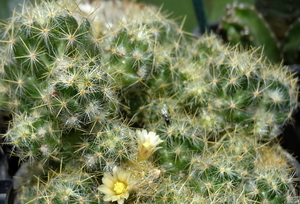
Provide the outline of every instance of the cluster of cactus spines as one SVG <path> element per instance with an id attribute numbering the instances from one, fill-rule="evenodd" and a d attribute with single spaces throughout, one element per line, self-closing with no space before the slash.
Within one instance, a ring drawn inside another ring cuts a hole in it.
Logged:
<path id="1" fill-rule="evenodd" d="M 254 52 L 245 52 L 237 55 L 237 47 L 227 48 L 224 53 L 216 42 L 213 46 L 213 39 L 204 41 L 200 40 L 194 43 L 193 47 L 188 50 L 195 55 L 191 59 L 193 63 L 186 72 L 190 72 L 187 77 L 189 81 L 185 87 L 185 94 L 181 96 L 181 102 L 188 112 L 200 117 L 205 125 L 215 130 L 219 128 L 223 129 L 232 128 L 236 125 L 245 126 L 246 129 L 261 138 L 276 136 L 283 121 L 290 117 L 293 105 L 296 99 L 292 89 L 287 87 L 295 87 L 296 80 L 292 79 L 291 74 L 288 78 L 282 77 L 289 75 L 287 70 L 278 66 L 268 66 L 264 69 L 261 69 L 263 59 Z M 192 73 L 201 73 L 200 77 Z M 218 56 L 212 56 L 211 52 Z"/>
<path id="2" fill-rule="evenodd" d="M 26 6 L 1 27 L 1 39 L 0 104 L 13 118 L 4 137 L 6 142 L 15 146 L 14 152 L 25 163 L 21 180 L 16 177 L 20 203 L 100 203 L 104 202 L 135 203 L 297 203 L 294 185 L 293 174 L 288 161 L 277 144 L 271 144 L 286 120 L 290 120 L 292 111 L 296 105 L 296 81 L 284 67 L 267 64 L 257 51 L 242 52 L 236 47 L 225 46 L 214 35 L 206 35 L 197 40 L 191 38 L 173 21 L 167 18 L 158 10 L 130 2 L 115 2 L 120 8 L 128 6 L 133 10 L 114 20 L 96 18 L 97 14 L 103 16 L 101 9 L 97 12 L 97 6 L 91 7 L 92 14 L 86 14 L 81 4 L 60 1 Z M 31 171 L 35 165 L 41 165 L 43 170 Z M 111 26 L 103 26 L 106 21 Z"/>
<path id="3" fill-rule="evenodd" d="M 283 60 L 285 64 L 299 64 L 299 47 L 298 32 L 300 12 L 299 11 L 299 1 L 289 1 L 279 0 L 275 2 L 273 1 L 263 0 L 265 1 L 256 1 L 255 6 L 250 6 L 246 4 L 237 4 L 229 5 L 226 13 L 223 17 L 220 26 L 220 31 L 226 40 L 233 44 L 240 44 L 246 47 L 263 47 L 264 54 L 273 62 L 280 62 Z"/>

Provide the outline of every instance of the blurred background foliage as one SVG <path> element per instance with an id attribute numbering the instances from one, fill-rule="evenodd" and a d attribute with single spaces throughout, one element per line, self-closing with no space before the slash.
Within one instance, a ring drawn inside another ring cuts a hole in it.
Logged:
<path id="1" fill-rule="evenodd" d="M 227 4 L 240 3 L 246 3 L 250 5 L 254 5 L 255 0 L 203 0 L 205 5 L 206 13 L 209 23 L 212 23 L 220 21 L 226 10 L 226 6 Z"/>
<path id="2" fill-rule="evenodd" d="M 3 20 L 9 18 L 12 14 L 12 12 L 15 8 L 20 7 L 21 4 L 23 4 L 23 2 L 29 2 L 27 1 L 34 2 L 34 0 L 0 0 L 0 19 Z"/>
<path id="3" fill-rule="evenodd" d="M 187 31 L 191 32 L 198 25 L 195 14 L 193 4 L 193 0 L 136 0 L 139 2 L 143 2 L 149 4 L 154 4 L 162 7 L 163 10 L 171 14 L 171 17 L 175 18 L 179 16 L 183 17 L 182 18 L 186 17 L 184 28 Z M 214 23 L 220 21 L 226 10 L 226 5 L 228 4 L 239 3 L 247 3 L 253 5 L 255 1 L 256 0 L 203 0 L 203 2 L 205 6 L 205 10 L 208 22 L 209 23 Z"/>
<path id="4" fill-rule="evenodd" d="M 295 71 L 300 72 L 300 0 L 184 0 L 137 0 L 141 2 L 162 5 L 162 9 L 170 14 L 171 18 L 175 18 L 181 16 L 178 21 L 185 19 L 185 23 L 183 29 L 198 36 L 208 27 L 222 37 L 222 39 L 232 45 L 241 45 L 243 49 L 254 48 L 259 48 L 271 63 L 282 63 L 291 67 Z M 194 4 L 198 3 L 197 13 L 195 13 Z M 206 13 L 206 19 L 198 13 Z M 200 11 L 203 9 L 202 2 L 204 3 L 204 12 Z M 195 29 L 200 21 L 199 28 Z M 197 21 L 197 16 L 199 20 Z"/>
<path id="5" fill-rule="evenodd" d="M 158 6 L 162 6 L 162 8 L 166 13 L 171 14 L 171 17 L 182 21 L 186 16 L 186 19 L 184 25 L 184 29 L 190 32 L 197 26 L 197 22 L 193 6 L 193 0 L 137 0 L 137 2 L 143 2 L 149 4 L 154 4 Z M 205 10 L 207 17 L 209 23 L 219 22 L 226 9 L 226 4 L 231 4 L 235 2 L 240 3 L 245 3 L 254 4 L 254 0 L 203 0 L 205 6 Z M 24 0 L 4 0 L 0 0 L 0 19 L 6 19 L 10 17 L 14 8 L 24 2 Z M 35 0 L 31 0 L 32 3 Z"/>

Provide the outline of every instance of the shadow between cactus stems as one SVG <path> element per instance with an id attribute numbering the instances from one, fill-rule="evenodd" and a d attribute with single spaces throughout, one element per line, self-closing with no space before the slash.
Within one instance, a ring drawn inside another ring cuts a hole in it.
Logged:
<path id="1" fill-rule="evenodd" d="M 13 189 L 13 177 L 18 170 L 19 168 L 19 160 L 17 157 L 11 156 L 11 151 L 13 148 L 12 146 L 3 144 L 3 138 L 0 137 L 0 204 L 18 204 L 14 202 L 16 194 L 15 193 Z M 6 133 L 8 126 L 9 120 L 10 122 L 11 117 L 6 114 L 2 111 L 0 109 L 0 134 L 2 134 Z"/>
<path id="2" fill-rule="evenodd" d="M 295 120 L 285 125 L 282 132 L 279 136 L 280 142 L 282 147 L 285 149 L 297 159 L 300 164 L 300 107 L 293 112 L 292 118 Z M 300 67 L 299 63 L 294 65 L 289 65 L 289 69 L 294 73 L 298 79 L 300 79 Z M 300 97 L 298 94 L 298 101 L 300 104 Z M 300 82 L 299 80 L 298 85 L 298 86 L 300 90 Z"/>

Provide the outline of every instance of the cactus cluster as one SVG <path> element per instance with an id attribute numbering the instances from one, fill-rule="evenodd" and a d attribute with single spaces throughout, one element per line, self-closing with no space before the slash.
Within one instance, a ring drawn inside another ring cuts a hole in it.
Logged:
<path id="1" fill-rule="evenodd" d="M 228 5 L 226 13 L 223 17 L 220 26 L 220 32 L 223 36 L 225 40 L 233 44 L 240 44 L 246 47 L 259 47 L 263 46 L 263 53 L 273 62 L 283 62 L 288 65 L 299 64 L 299 46 L 300 46 L 298 38 L 299 32 L 299 19 L 300 15 L 299 8 L 299 1 L 290 1 L 278 0 L 274 1 L 264 0 L 255 1 L 255 6 L 251 6 L 246 4 L 238 4 Z"/>
<path id="2" fill-rule="evenodd" d="M 275 140 L 285 122 L 291 119 L 291 113 L 296 105 L 296 81 L 284 66 L 268 64 L 257 50 L 245 51 L 224 45 L 213 35 L 207 35 L 195 40 L 178 25 L 155 8 L 131 2 L 104 2 L 87 8 L 87 4 L 64 1 L 58 1 L 26 6 L 2 26 L 0 38 L 0 100 L 1 108 L 13 116 L 8 131 L 3 135 L 5 142 L 14 146 L 13 154 L 18 155 L 23 163 L 24 174 L 16 177 L 15 187 L 18 191 L 18 202 L 23 203 L 91 203 L 116 202 L 120 203 L 298 203 L 297 196 L 295 192 L 293 170 Z M 130 8 L 128 12 L 121 12 L 119 17 L 106 18 L 101 9 L 95 9 L 107 4 L 107 9 Z"/>

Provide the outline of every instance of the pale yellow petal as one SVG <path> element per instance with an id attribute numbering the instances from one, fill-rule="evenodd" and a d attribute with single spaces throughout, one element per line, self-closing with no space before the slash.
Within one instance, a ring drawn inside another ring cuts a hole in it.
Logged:
<path id="1" fill-rule="evenodd" d="M 147 136 L 148 135 L 147 130 L 143 129 L 142 131 L 142 135 Z"/>
<path id="2" fill-rule="evenodd" d="M 98 190 L 105 194 L 104 199 L 104 201 L 110 201 L 114 202 L 116 201 L 119 203 L 124 203 L 124 200 L 128 198 L 129 196 L 129 191 L 132 189 L 133 183 L 130 177 L 130 172 L 123 171 L 119 169 L 115 166 L 113 169 L 113 175 L 112 175 L 108 173 L 104 173 L 104 175 L 102 179 L 103 184 L 102 185 L 98 187 Z M 116 193 L 121 193 L 119 194 Z"/>
<path id="3" fill-rule="evenodd" d="M 109 188 L 111 188 L 112 189 L 114 185 L 114 184 L 116 181 L 113 177 L 109 176 L 111 177 L 106 176 L 105 175 L 102 179 L 103 184 Z"/>
<path id="4" fill-rule="evenodd" d="M 124 193 L 123 193 L 121 197 L 125 199 L 127 199 L 129 196 L 129 192 L 127 191 Z"/>
<path id="5" fill-rule="evenodd" d="M 123 204 L 124 203 L 124 199 L 121 199 L 117 201 L 118 203 L 119 204 Z"/>
<path id="6" fill-rule="evenodd" d="M 112 201 L 112 199 L 113 195 L 105 195 L 103 198 L 103 200 L 108 202 L 111 201 Z"/>
<path id="7" fill-rule="evenodd" d="M 113 169 L 113 176 L 116 180 L 117 179 L 117 175 L 119 171 L 118 167 L 116 165 Z"/>
<path id="8" fill-rule="evenodd" d="M 117 176 L 117 179 L 123 183 L 128 184 L 130 177 L 130 173 L 124 172 L 119 172 Z"/>
<path id="9" fill-rule="evenodd" d="M 112 202 L 117 201 L 121 199 L 122 199 L 120 195 L 112 195 L 111 197 L 111 201 L 114 201 Z"/>
<path id="10" fill-rule="evenodd" d="M 102 185 L 98 187 L 98 190 L 102 192 L 106 195 L 111 195 L 115 194 L 115 193 L 112 189 L 107 187 L 103 185 Z"/>

